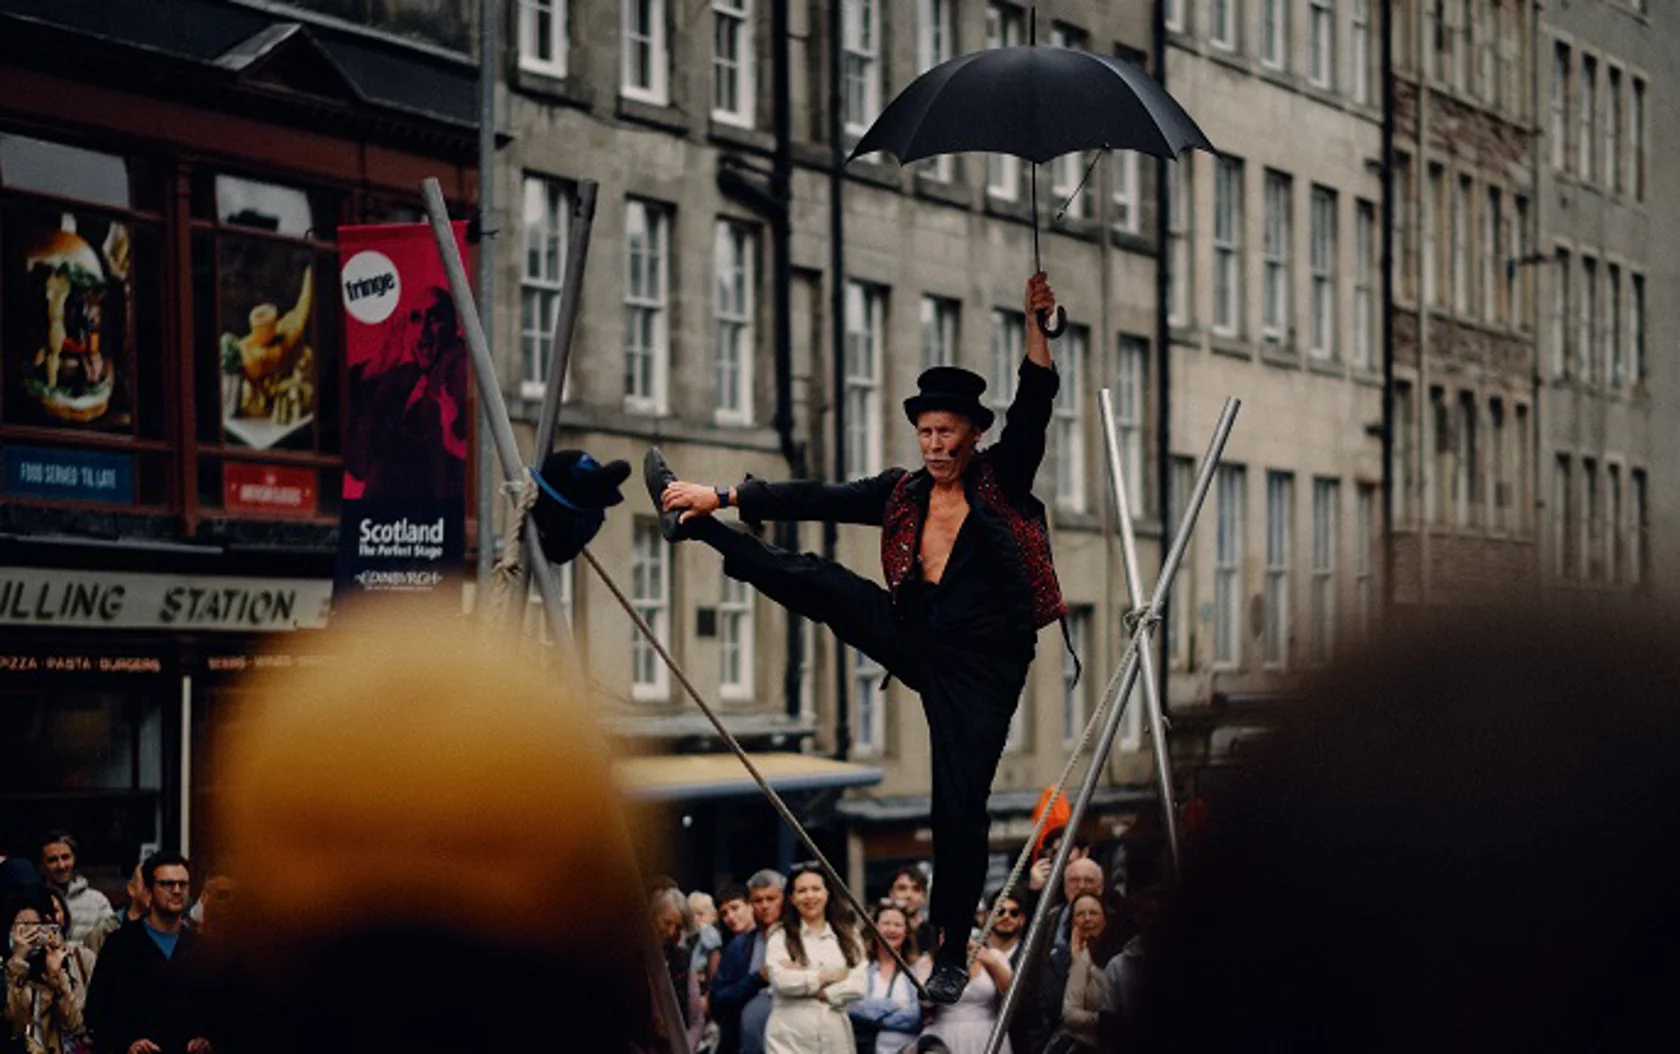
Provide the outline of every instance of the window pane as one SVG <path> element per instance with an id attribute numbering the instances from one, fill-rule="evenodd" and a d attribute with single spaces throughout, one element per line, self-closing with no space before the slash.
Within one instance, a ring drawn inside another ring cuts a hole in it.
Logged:
<path id="1" fill-rule="evenodd" d="M 256 228 L 279 234 L 302 238 L 315 236 L 313 213 L 307 193 L 299 190 L 222 175 L 215 177 L 217 218 L 222 223 Z"/>
<path id="2" fill-rule="evenodd" d="M 4 134 L 0 136 L 0 185 L 10 189 L 31 191 L 118 208 L 128 208 L 135 204 L 131 197 L 128 167 L 123 158 L 24 136 Z"/>

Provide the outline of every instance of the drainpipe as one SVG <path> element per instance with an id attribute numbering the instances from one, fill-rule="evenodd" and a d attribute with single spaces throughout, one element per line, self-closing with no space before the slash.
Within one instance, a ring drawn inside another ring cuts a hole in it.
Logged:
<path id="1" fill-rule="evenodd" d="M 1156 287 L 1156 346 L 1158 350 L 1156 446 L 1157 497 L 1160 526 L 1160 566 L 1165 567 L 1168 545 L 1176 527 L 1172 520 L 1172 502 L 1168 500 L 1171 481 L 1171 372 L 1172 350 L 1170 322 L 1171 271 L 1170 248 L 1170 166 L 1180 162 L 1159 157 L 1156 162 L 1156 222 L 1155 227 L 1157 274 Z M 1152 64 L 1157 82 L 1166 90 L 1168 48 L 1164 0 L 1157 0 L 1152 6 Z M 1162 717 L 1170 712 L 1170 666 L 1169 631 L 1154 634 L 1158 655 L 1156 669 L 1160 671 L 1158 696 Z M 1165 608 L 1166 624 L 1170 627 L 1172 616 L 1170 593 Z M 1173 803 L 1169 801 L 1162 804 L 1171 809 Z"/>
<path id="2" fill-rule="evenodd" d="M 1535 507 L 1540 503 L 1544 476 L 1542 466 L 1548 463 L 1541 446 L 1542 374 L 1540 359 L 1541 336 L 1538 321 L 1539 285 L 1538 281 L 1531 283 L 1535 295 L 1523 297 L 1524 306 L 1535 323 L 1529 330 L 1532 339 L 1530 397 L 1530 491 L 1528 507 L 1522 512 L 1534 533 L 1534 552 L 1538 553 L 1540 591 L 1542 603 L 1548 598 L 1546 570 L 1549 565 L 1546 552 L 1541 540 L 1547 536 Z M 1540 19 L 1545 7 L 1544 0 L 1528 5 L 1531 25 L 1531 91 L 1527 116 L 1531 134 L 1531 152 L 1533 204 L 1528 256 L 1533 263 L 1556 258 L 1541 245 L 1541 232 L 1548 229 L 1543 219 L 1549 188 L 1542 185 L 1542 138 L 1538 133 L 1538 111 L 1540 95 L 1541 44 Z M 1550 282 L 1558 282 L 1563 278 L 1553 272 Z"/>
<path id="3" fill-rule="evenodd" d="M 1395 598 L 1394 435 L 1394 243 L 1393 232 L 1396 192 L 1393 184 L 1396 130 L 1392 4 L 1380 1 L 1380 63 L 1382 86 L 1381 228 L 1380 232 L 1382 380 L 1381 423 L 1382 608 L 1384 623 L 1392 625 Z"/>
<path id="4" fill-rule="evenodd" d="M 792 385 L 791 204 L 793 166 L 791 120 L 789 0 L 771 0 L 773 121 L 775 141 L 770 192 L 781 205 L 773 223 L 774 261 L 776 405 L 773 422 L 782 454 L 794 479 L 808 475 L 805 445 L 795 440 Z M 786 661 L 783 678 L 785 711 L 791 720 L 801 715 L 803 651 L 803 619 L 789 611 L 786 620 Z M 776 525 L 777 544 L 790 552 L 800 552 L 799 523 L 787 520 Z"/>
<path id="5" fill-rule="evenodd" d="M 833 417 L 833 480 L 840 481 L 846 479 L 845 449 L 846 423 L 845 386 L 845 338 L 846 273 L 844 259 L 844 227 L 843 204 L 845 147 L 842 109 L 841 44 L 843 29 L 841 0 L 830 0 L 828 7 L 828 131 L 831 153 L 829 188 L 830 202 L 831 383 L 830 404 Z M 835 731 L 834 758 L 848 759 L 850 738 L 847 648 L 835 639 Z M 838 557 L 838 525 L 828 521 L 823 528 L 824 555 L 833 561 Z"/>
<path id="6" fill-rule="evenodd" d="M 1417 610 L 1424 613 L 1431 600 L 1432 517 L 1424 514 L 1430 503 L 1430 493 L 1437 485 L 1428 461 L 1439 456 L 1433 446 L 1439 437 L 1428 433 L 1433 423 L 1429 368 L 1431 326 L 1429 297 L 1425 295 L 1426 281 L 1439 297 L 1447 292 L 1432 285 L 1439 274 L 1439 255 L 1452 247 L 1436 243 L 1430 262 L 1436 264 L 1433 276 L 1422 274 L 1420 258 L 1417 340 L 1417 382 L 1414 401 L 1415 442 L 1410 455 L 1417 462 L 1415 477 L 1420 483 L 1428 479 L 1430 485 L 1419 489 Z M 1418 4 L 1416 17 L 1418 49 L 1416 105 L 1417 175 L 1421 201 L 1430 192 L 1429 121 L 1432 103 L 1432 85 L 1424 55 L 1426 49 L 1435 47 L 1435 38 L 1428 35 L 1425 4 Z M 1453 190 L 1444 171 L 1443 188 L 1449 200 L 1444 203 L 1431 203 L 1430 219 L 1439 225 L 1438 208 L 1450 209 Z M 1413 209 L 1417 226 L 1414 244 L 1421 246 L 1428 233 L 1422 229 L 1423 208 Z M 1438 12 L 1435 35 L 1446 32 Z"/>
<path id="7" fill-rule="evenodd" d="M 796 439 L 792 389 L 791 202 L 793 163 L 791 120 L 789 0 L 771 0 L 772 118 L 775 143 L 767 189 L 751 175 L 763 177 L 765 172 L 729 154 L 722 159 L 718 174 L 719 189 L 767 218 L 771 233 L 775 407 L 772 423 L 778 437 L 779 448 L 792 478 L 805 478 L 808 474 L 806 445 Z M 795 721 L 801 716 L 804 619 L 788 611 L 783 685 L 785 714 Z M 798 522 L 778 521 L 775 526 L 776 544 L 789 551 L 800 551 Z"/>
<path id="8" fill-rule="evenodd" d="M 496 253 L 493 229 L 496 176 L 495 167 L 495 132 L 499 5 L 482 1 L 479 6 L 478 133 L 477 173 L 478 177 L 478 294 L 480 315 L 485 321 L 485 339 L 492 347 L 495 338 L 494 283 Z M 477 556 L 475 606 L 480 612 L 489 598 L 497 537 L 493 523 L 500 470 L 493 445 L 486 401 L 479 397 L 477 480 Z"/>

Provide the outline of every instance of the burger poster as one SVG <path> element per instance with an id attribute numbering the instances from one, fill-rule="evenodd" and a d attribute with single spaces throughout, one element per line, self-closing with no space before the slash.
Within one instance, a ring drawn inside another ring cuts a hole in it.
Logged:
<path id="1" fill-rule="evenodd" d="M 132 378 L 127 375 L 133 364 L 133 276 L 130 229 L 122 222 L 89 214 L 29 211 L 8 213 L 3 251 L 5 292 L 4 347 L 5 419 L 10 423 L 86 430 L 127 431 L 132 430 Z"/>
<path id="2" fill-rule="evenodd" d="M 467 349 L 429 224 L 340 227 L 340 283 L 345 315 L 348 419 L 336 591 L 340 595 L 368 592 L 436 590 L 460 564 L 464 552 L 466 477 L 471 434 Z M 464 223 L 452 226 L 462 257 L 466 258 Z"/>
<path id="3" fill-rule="evenodd" d="M 224 238 L 219 263 L 221 418 L 226 441 L 256 449 L 283 447 L 312 449 L 317 404 L 315 351 L 313 346 L 314 274 L 311 250 L 251 239 Z"/>

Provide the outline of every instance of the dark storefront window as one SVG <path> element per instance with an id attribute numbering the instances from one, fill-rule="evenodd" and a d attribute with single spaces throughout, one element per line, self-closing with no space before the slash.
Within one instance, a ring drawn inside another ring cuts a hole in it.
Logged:
<path id="1" fill-rule="evenodd" d="M 194 175 L 192 201 L 192 263 L 194 418 L 200 457 L 196 467 L 199 507 L 231 514 L 290 515 L 312 518 L 335 515 L 340 484 L 340 366 L 336 260 L 337 201 L 326 194 L 222 173 L 200 172 Z"/>
<path id="2" fill-rule="evenodd" d="M 11 499 L 88 502 L 119 506 L 160 507 L 169 504 L 170 446 L 165 392 L 163 227 L 155 166 L 143 161 L 20 135 L 0 133 L 0 460 L 5 461 L 0 493 Z"/>
<path id="3" fill-rule="evenodd" d="M 104 888 L 120 886 L 138 847 L 161 844 L 165 823 L 163 793 L 172 683 L 161 677 L 136 676 L 130 684 L 92 684 L 89 677 L 50 679 L 60 683 L 20 684 L 36 678 L 0 676 L 0 743 L 8 760 L 0 768 L 0 846 L 6 853 L 36 858 L 39 838 L 46 830 L 66 828 L 79 838 L 79 867 Z M 45 649 L 30 656 L 39 660 L 54 653 Z"/>
<path id="4" fill-rule="evenodd" d="M 202 687 L 195 691 L 192 709 L 191 744 L 192 768 L 189 832 L 194 857 L 206 875 L 221 867 L 221 839 L 217 835 L 214 814 L 224 786 L 222 754 L 228 735 L 237 731 L 253 692 L 237 681 L 221 676 L 200 676 Z"/>

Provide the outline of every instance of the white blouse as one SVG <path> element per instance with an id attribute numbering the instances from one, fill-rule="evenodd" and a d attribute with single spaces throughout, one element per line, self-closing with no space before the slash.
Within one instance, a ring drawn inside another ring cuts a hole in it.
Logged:
<path id="1" fill-rule="evenodd" d="M 865 995 L 867 961 L 860 952 L 856 965 L 848 967 L 837 936 L 826 920 L 816 929 L 802 923 L 801 936 L 806 962 L 800 965 L 793 964 L 783 929 L 777 928 L 768 939 L 765 960 L 769 965 L 772 1009 L 766 1030 L 766 1054 L 850 1054 L 855 1048 L 851 1025 L 843 1007 Z M 820 971 L 827 969 L 847 969 L 845 978 L 826 987 L 818 995 Z"/>

